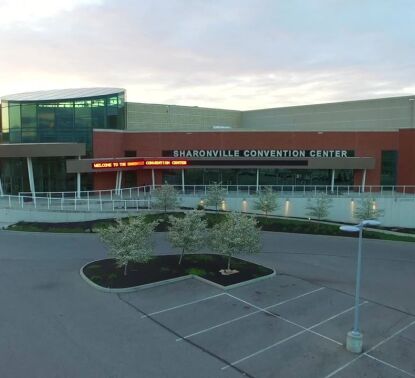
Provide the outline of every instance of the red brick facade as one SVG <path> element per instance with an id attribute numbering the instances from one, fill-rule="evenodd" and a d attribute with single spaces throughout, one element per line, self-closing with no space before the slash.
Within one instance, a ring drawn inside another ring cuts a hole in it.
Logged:
<path id="1" fill-rule="evenodd" d="M 136 151 L 138 157 L 153 157 L 162 156 L 162 151 L 167 150 L 214 149 L 220 150 L 237 149 L 285 149 L 289 150 L 302 149 L 354 150 L 355 157 L 374 157 L 376 161 L 375 169 L 367 171 L 366 185 L 380 185 L 381 161 L 382 150 L 398 150 L 398 174 L 397 185 L 415 185 L 415 130 L 409 129 L 404 129 L 397 132 L 241 132 L 237 131 L 231 132 L 116 132 L 94 131 L 93 149 L 95 158 L 107 158 L 124 157 L 125 151 Z M 96 189 L 105 189 L 113 187 L 115 180 L 115 173 L 95 173 L 94 185 Z M 151 171 L 146 171 L 139 174 L 137 185 L 151 184 Z M 362 176 L 362 171 L 355 171 L 355 184 L 360 185 Z M 157 171 L 156 176 L 156 182 L 161 183 L 161 172 Z"/>

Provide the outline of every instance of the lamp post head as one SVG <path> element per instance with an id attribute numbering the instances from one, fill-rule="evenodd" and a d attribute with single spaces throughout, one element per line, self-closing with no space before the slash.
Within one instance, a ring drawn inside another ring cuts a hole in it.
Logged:
<path id="1" fill-rule="evenodd" d="M 362 222 L 357 225 L 346 225 L 340 226 L 340 230 L 342 231 L 349 232 L 359 232 L 361 228 L 365 227 L 366 226 L 376 226 L 380 225 L 380 222 L 375 220 L 363 220 Z"/>
<path id="2" fill-rule="evenodd" d="M 364 220 L 361 222 L 362 226 L 379 226 L 380 224 L 380 222 L 375 220 Z"/>
<path id="3" fill-rule="evenodd" d="M 358 232 L 360 231 L 359 227 L 355 226 L 345 225 L 344 226 L 340 226 L 340 230 L 342 231 L 349 232 Z"/>

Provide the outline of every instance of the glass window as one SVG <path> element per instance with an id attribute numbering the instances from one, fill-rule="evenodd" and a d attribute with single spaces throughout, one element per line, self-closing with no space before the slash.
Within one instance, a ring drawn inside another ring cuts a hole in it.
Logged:
<path id="1" fill-rule="evenodd" d="M 44 104 L 40 104 L 38 107 L 38 126 L 39 140 L 42 142 L 52 142 L 56 140 L 55 135 L 55 111 L 54 107 L 44 106 Z"/>
<path id="2" fill-rule="evenodd" d="M 107 101 L 108 106 L 113 107 L 118 107 L 118 96 L 113 96 L 115 97 L 109 97 Z"/>
<path id="3" fill-rule="evenodd" d="M 163 170 L 162 173 L 162 177 L 163 183 L 166 183 L 172 185 L 182 185 L 181 170 Z"/>
<path id="4" fill-rule="evenodd" d="M 137 151 L 135 150 L 125 150 L 124 153 L 124 157 L 136 157 L 137 155 Z"/>
<path id="5" fill-rule="evenodd" d="M 256 185 L 256 180 L 257 174 L 256 169 L 240 169 L 238 170 L 237 171 L 237 185 Z"/>
<path id="6" fill-rule="evenodd" d="M 8 103 L 4 101 L 4 102 L 1 103 L 1 123 L 2 141 L 4 142 L 8 142 L 9 140 L 9 114 Z"/>
<path id="7" fill-rule="evenodd" d="M 105 107 L 93 107 L 91 111 L 92 117 L 92 121 L 91 119 L 93 129 L 105 129 L 106 127 L 106 121 L 105 123 L 106 118 L 105 111 Z"/>
<path id="8" fill-rule="evenodd" d="M 21 116 L 22 138 L 22 142 L 36 142 L 38 138 L 37 137 L 37 117 L 36 104 L 21 104 Z"/>
<path id="9" fill-rule="evenodd" d="M 397 168 L 398 152 L 395 150 L 391 150 L 389 151 L 382 151 L 381 160 L 381 185 L 389 185 L 393 186 L 396 185 L 397 173 Z"/>
<path id="10" fill-rule="evenodd" d="M 73 103 L 70 103 L 71 106 L 67 106 L 56 108 L 55 113 L 56 131 L 57 141 L 62 142 L 69 142 L 73 141 L 74 112 Z"/>
<path id="11" fill-rule="evenodd" d="M 21 119 L 20 104 L 12 103 L 9 102 L 9 114 L 10 136 L 10 142 L 15 143 L 20 143 L 21 141 Z"/>
<path id="12" fill-rule="evenodd" d="M 11 194 L 17 194 L 22 191 L 29 191 L 29 187 L 27 167 L 25 158 L 6 158 L 0 160 L 1 170 L 1 176 L 3 189 L 4 193 Z"/>
<path id="13" fill-rule="evenodd" d="M 98 107 L 104 107 L 105 105 L 105 99 L 94 99 L 93 101 L 92 99 L 91 105 L 93 108 Z"/>

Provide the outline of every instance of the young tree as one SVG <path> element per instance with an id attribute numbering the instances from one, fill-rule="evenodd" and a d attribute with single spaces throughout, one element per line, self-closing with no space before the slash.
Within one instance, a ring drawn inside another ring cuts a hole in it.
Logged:
<path id="1" fill-rule="evenodd" d="M 361 221 L 365 220 L 376 219 L 384 215 L 384 210 L 376 208 L 375 205 L 375 198 L 371 198 L 367 197 L 360 199 L 360 200 L 355 210 L 353 215 L 357 220 Z"/>
<path id="2" fill-rule="evenodd" d="M 202 219 L 203 212 L 199 211 L 193 211 L 186 213 L 184 218 L 179 218 L 172 216 L 169 217 L 169 221 L 171 225 L 168 236 L 171 243 L 174 247 L 181 249 L 181 254 L 179 260 L 179 264 L 181 264 L 183 257 L 185 253 L 193 253 L 201 249 L 205 245 L 207 226 L 207 222 Z"/>
<path id="3" fill-rule="evenodd" d="M 218 183 L 214 182 L 213 185 L 209 186 L 207 190 L 207 195 L 206 204 L 209 206 L 215 206 L 216 210 L 217 213 L 218 210 L 218 206 L 220 206 L 225 199 L 227 194 L 227 193 L 226 189 L 221 186 L 221 183 Z"/>
<path id="4" fill-rule="evenodd" d="M 311 218 L 319 220 L 319 221 L 326 218 L 329 214 L 329 210 L 332 205 L 332 198 L 331 198 L 327 195 L 325 193 L 321 193 L 318 197 L 316 197 L 312 203 L 310 199 L 308 199 L 308 204 L 305 208 L 309 211 L 305 214 Z"/>
<path id="5" fill-rule="evenodd" d="M 154 207 L 158 209 L 163 209 L 165 213 L 169 209 L 173 209 L 179 206 L 179 200 L 178 193 L 173 186 L 168 184 L 163 185 L 158 187 L 154 190 L 152 194 L 155 199 Z"/>
<path id="6" fill-rule="evenodd" d="M 99 229 L 100 238 L 109 246 L 109 254 L 115 259 L 118 266 L 120 267 L 124 267 L 124 275 L 127 275 L 128 263 L 131 262 L 145 262 L 149 261 L 153 253 L 153 246 L 152 237 L 157 221 L 151 222 L 146 222 L 144 215 L 140 215 L 129 219 L 126 223 L 119 219 L 117 220 L 117 225 L 106 228 Z"/>
<path id="7" fill-rule="evenodd" d="M 272 188 L 267 187 L 266 189 L 260 192 L 259 193 L 254 203 L 254 209 L 257 210 L 263 211 L 267 217 L 269 213 L 274 211 L 278 209 L 279 208 L 278 197 L 277 193 L 273 193 Z"/>
<path id="8" fill-rule="evenodd" d="M 224 221 L 214 226 L 211 231 L 210 240 L 211 247 L 214 251 L 222 254 L 228 257 L 227 270 L 230 271 L 231 257 L 236 254 L 251 253 L 258 253 L 260 250 L 260 233 L 255 219 L 246 215 L 239 213 L 231 213 L 226 215 L 226 217 Z"/>

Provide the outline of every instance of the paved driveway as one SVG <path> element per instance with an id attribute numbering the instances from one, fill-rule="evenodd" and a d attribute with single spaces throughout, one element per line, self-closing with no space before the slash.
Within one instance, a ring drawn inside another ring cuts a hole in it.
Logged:
<path id="1" fill-rule="evenodd" d="M 0 235 L 0 377 L 242 377 L 415 377 L 415 307 L 413 289 L 415 282 L 415 244 L 364 240 L 364 274 L 361 306 L 365 353 L 357 357 L 344 350 L 345 335 L 352 325 L 353 313 L 353 283 L 356 240 L 347 238 L 263 233 L 264 250 L 255 260 L 277 268 L 278 274 L 274 278 L 226 292 L 195 280 L 191 280 L 122 295 L 101 293 L 88 286 L 79 276 L 79 268 L 88 261 L 106 256 L 104 248 L 95 235 L 85 235 L 18 233 L 2 231 Z M 157 234 L 157 248 L 162 254 L 171 252 L 162 234 Z"/>

